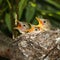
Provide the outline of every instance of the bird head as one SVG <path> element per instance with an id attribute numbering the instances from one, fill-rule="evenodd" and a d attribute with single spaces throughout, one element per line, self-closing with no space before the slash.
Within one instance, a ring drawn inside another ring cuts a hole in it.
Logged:
<path id="1" fill-rule="evenodd" d="M 35 26 L 37 25 L 34 25 L 30 24 L 30 28 L 24 31 L 29 33 L 34 32 L 40 31 L 39 30 L 39 28 Z"/>
<path id="2" fill-rule="evenodd" d="M 19 31 L 21 33 L 25 33 L 25 30 L 28 29 L 29 29 L 29 27 L 28 23 L 19 21 L 17 21 L 17 26 L 13 28 Z"/>
<path id="3" fill-rule="evenodd" d="M 41 30 L 39 31 L 45 31 L 50 30 L 51 25 L 49 21 L 46 19 L 41 19 L 37 17 L 36 18 L 37 22 L 38 20 L 38 25 L 35 26 L 37 27 Z"/>

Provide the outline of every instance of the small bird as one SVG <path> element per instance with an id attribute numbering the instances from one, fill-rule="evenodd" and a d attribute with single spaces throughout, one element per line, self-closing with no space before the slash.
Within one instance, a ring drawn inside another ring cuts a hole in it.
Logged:
<path id="1" fill-rule="evenodd" d="M 36 25 L 29 24 L 25 22 L 18 21 L 17 23 L 17 27 L 13 28 L 16 29 L 21 33 L 23 34 L 32 32 L 36 31 L 34 32 L 38 31 L 42 32 L 50 30 L 51 25 L 49 21 L 46 19 L 41 19 L 37 17 L 36 18 L 37 22 L 38 20 L 38 24 Z"/>
<path id="2" fill-rule="evenodd" d="M 25 22 L 17 21 L 17 26 L 13 28 L 19 31 L 20 33 L 24 34 L 25 32 L 25 30 L 29 29 L 29 24 Z"/>
<path id="3" fill-rule="evenodd" d="M 31 28 L 30 26 L 30 29 L 27 29 L 26 32 L 30 32 L 28 33 L 33 32 L 35 31 L 35 32 L 39 31 L 42 32 L 50 30 L 51 25 L 50 22 L 46 19 L 41 19 L 37 17 L 36 16 L 36 20 L 39 22 L 37 23 L 39 24 L 35 25 L 30 24 Z"/>
<path id="4" fill-rule="evenodd" d="M 43 31 L 41 32 L 46 31 L 47 31 L 51 29 L 51 23 L 46 19 L 41 19 L 37 17 L 36 18 L 37 22 L 38 20 L 38 25 L 34 26 L 37 27 L 38 27 L 40 31 Z"/>
<path id="5" fill-rule="evenodd" d="M 19 31 L 19 32 L 23 34 L 32 32 L 37 31 L 39 31 L 38 27 L 35 27 L 35 25 L 29 24 L 25 22 L 17 21 L 17 26 L 13 28 L 15 29 Z"/>
<path id="6" fill-rule="evenodd" d="M 38 27 L 35 27 L 35 25 L 30 24 L 30 28 L 24 31 L 28 33 L 32 32 L 39 31 Z"/>

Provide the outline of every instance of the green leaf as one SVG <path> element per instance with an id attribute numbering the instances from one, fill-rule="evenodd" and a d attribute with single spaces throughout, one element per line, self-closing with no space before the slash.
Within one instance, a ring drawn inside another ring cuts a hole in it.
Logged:
<path id="1" fill-rule="evenodd" d="M 35 7 L 37 6 L 32 6 L 29 4 L 26 9 L 26 14 L 25 18 L 26 16 L 26 21 L 29 23 L 32 19 L 34 16 L 36 8 Z"/>
<path id="2" fill-rule="evenodd" d="M 19 11 L 18 10 L 19 18 L 20 19 L 21 18 L 23 11 L 26 6 L 28 0 L 21 0 L 18 5 Z"/>
<path id="3" fill-rule="evenodd" d="M 11 31 L 12 31 L 11 27 L 11 23 L 10 14 L 6 13 L 5 17 L 5 21 L 7 26 L 10 32 Z"/>
<path id="4" fill-rule="evenodd" d="M 60 11 L 57 11 L 56 14 L 60 15 Z"/>
<path id="5" fill-rule="evenodd" d="M 60 4 L 59 4 L 54 1 L 50 0 L 47 0 L 45 1 L 51 4 L 60 9 Z"/>
<path id="6" fill-rule="evenodd" d="M 0 0 L 0 4 L 1 4 L 3 0 Z"/>

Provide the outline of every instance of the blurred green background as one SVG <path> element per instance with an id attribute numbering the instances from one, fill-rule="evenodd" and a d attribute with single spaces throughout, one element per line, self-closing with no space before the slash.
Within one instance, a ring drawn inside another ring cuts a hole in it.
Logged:
<path id="1" fill-rule="evenodd" d="M 60 28 L 60 0 L 0 0 L 0 30 L 6 34 L 6 35 L 11 37 L 11 36 L 13 32 L 13 28 L 15 24 L 14 21 L 15 23 L 15 16 L 14 18 L 15 12 L 18 16 L 17 19 L 22 21 L 26 21 L 27 23 L 31 23 L 36 24 L 37 22 L 35 19 L 36 15 L 37 16 L 48 19 L 51 23 L 53 26 Z"/>

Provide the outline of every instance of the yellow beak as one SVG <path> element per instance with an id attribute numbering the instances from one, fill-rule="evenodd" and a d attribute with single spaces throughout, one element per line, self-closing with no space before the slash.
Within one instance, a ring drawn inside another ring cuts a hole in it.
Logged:
<path id="1" fill-rule="evenodd" d="M 42 28 L 43 26 L 43 22 L 40 18 L 36 17 L 36 21 L 37 20 L 39 24 L 35 26 L 38 27 Z"/>
<path id="2" fill-rule="evenodd" d="M 30 23 L 31 28 L 24 31 L 27 32 L 33 32 L 34 30 L 34 25 L 33 27 Z"/>
<path id="3" fill-rule="evenodd" d="M 45 31 L 44 24 L 42 20 L 40 18 L 36 17 L 36 21 L 37 20 L 39 24 L 35 26 L 38 27 L 40 31 Z"/>

